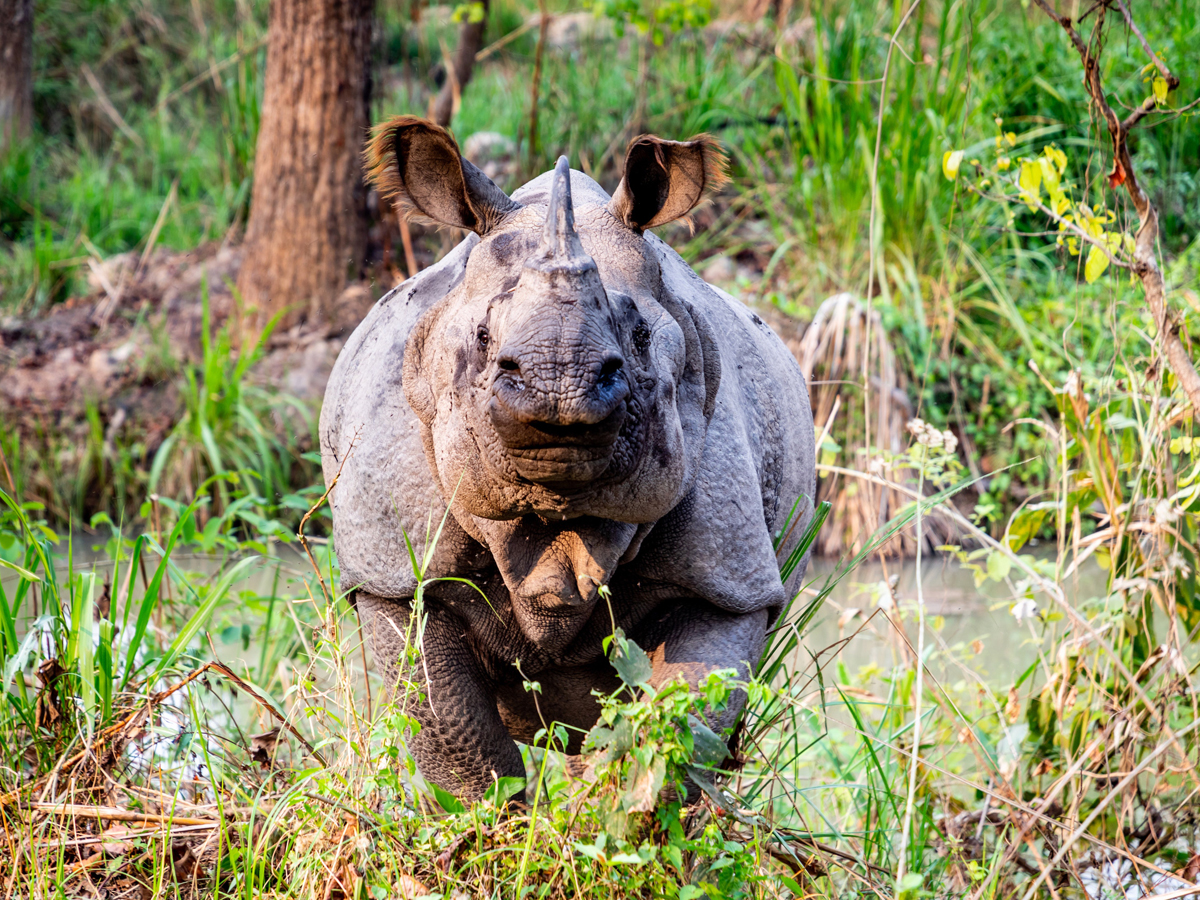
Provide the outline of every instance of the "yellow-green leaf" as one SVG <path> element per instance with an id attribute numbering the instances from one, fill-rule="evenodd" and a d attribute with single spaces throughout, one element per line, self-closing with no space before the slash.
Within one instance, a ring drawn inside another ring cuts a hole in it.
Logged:
<path id="1" fill-rule="evenodd" d="M 1057 169 L 1053 160 L 1046 155 L 1038 160 L 1042 181 L 1048 192 L 1052 198 L 1059 187 L 1060 177 L 1059 170 Z"/>
<path id="2" fill-rule="evenodd" d="M 1060 149 L 1050 144 L 1044 150 L 1045 157 L 1051 161 L 1060 175 L 1065 171 L 1067 160 L 1066 154 Z"/>
<path id="3" fill-rule="evenodd" d="M 1167 98 L 1169 87 L 1167 81 L 1159 75 L 1153 79 L 1152 86 L 1153 92 L 1156 102 L 1160 105 L 1165 105 Z"/>
<path id="4" fill-rule="evenodd" d="M 1021 194 L 1021 199 L 1027 204 L 1031 211 L 1036 211 L 1040 198 L 1042 175 L 1042 168 L 1038 160 L 1022 161 L 1018 181 Z"/>
<path id="5" fill-rule="evenodd" d="M 946 151 L 943 156 L 942 165 L 943 173 L 947 180 L 956 180 L 964 154 L 963 150 L 956 150 L 954 151 Z"/>
<path id="6" fill-rule="evenodd" d="M 1109 258 L 1103 249 L 1098 246 L 1093 245 L 1090 250 L 1085 265 L 1085 280 L 1090 284 L 1096 282 L 1109 265 Z"/>
<path id="7" fill-rule="evenodd" d="M 1027 160 L 1022 162 L 1019 179 L 1019 185 L 1022 189 L 1035 194 L 1040 194 L 1040 188 L 1042 176 L 1042 170 L 1037 160 Z"/>

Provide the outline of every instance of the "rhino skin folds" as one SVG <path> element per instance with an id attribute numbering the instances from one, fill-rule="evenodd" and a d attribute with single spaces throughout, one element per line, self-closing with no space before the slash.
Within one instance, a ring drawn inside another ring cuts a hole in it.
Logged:
<path id="1" fill-rule="evenodd" d="M 613 197 L 565 161 L 507 197 L 458 155 L 451 138 L 430 124 L 404 118 L 376 137 L 376 169 L 395 168 L 389 191 L 425 217 L 474 231 L 441 261 L 383 296 L 347 342 L 331 374 L 319 427 L 325 482 L 339 481 L 330 496 L 342 589 L 352 589 L 376 661 L 389 684 L 407 676 L 424 684 L 425 699 L 414 712 L 423 726 L 411 746 L 424 777 L 469 800 L 480 796 L 497 776 L 525 774 L 517 746 L 554 719 L 573 727 L 571 754 L 598 715 L 592 690 L 613 691 L 619 682 L 600 645 L 615 623 L 650 654 L 656 684 L 680 677 L 694 685 L 716 668 L 736 668 L 747 678 L 761 655 L 767 627 L 791 596 L 777 569 L 807 525 L 815 489 L 814 431 L 807 389 L 796 361 L 764 322 L 731 296 L 703 282 L 671 248 L 643 228 L 686 214 L 700 198 L 716 146 L 704 138 L 684 145 L 642 137 L 630 147 L 623 181 Z M 452 576 L 473 582 L 434 582 L 424 590 L 426 621 L 421 665 L 409 672 L 402 656 L 417 581 L 403 537 L 406 532 L 419 553 L 445 520 L 424 579 Z M 771 542 L 799 497 L 801 517 L 777 556 Z M 718 729 L 734 724 L 742 699 L 709 723 Z M 539 711 L 523 679 L 540 680 Z M 610 587 L 612 611 L 597 590 Z"/>

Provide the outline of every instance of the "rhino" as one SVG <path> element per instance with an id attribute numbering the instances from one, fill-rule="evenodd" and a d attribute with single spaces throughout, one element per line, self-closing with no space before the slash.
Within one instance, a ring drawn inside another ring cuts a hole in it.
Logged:
<path id="1" fill-rule="evenodd" d="M 619 628 L 650 655 L 653 687 L 680 678 L 695 686 L 715 670 L 732 669 L 748 679 L 762 654 L 768 630 L 791 595 L 778 569 L 802 533 L 815 488 L 814 430 L 805 378 L 783 342 L 747 306 L 705 282 L 650 229 L 683 218 L 725 179 L 722 150 L 708 135 L 680 143 L 646 135 L 631 141 L 614 195 L 560 158 L 555 167 L 508 196 L 462 155 L 449 131 L 416 117 L 396 117 L 375 130 L 366 154 L 375 186 L 411 216 L 469 233 L 447 256 L 382 297 L 348 340 L 331 373 L 320 421 L 320 443 L 342 585 L 350 588 L 372 655 L 389 685 L 409 676 L 423 687 L 413 714 L 421 726 L 410 747 L 422 777 L 467 800 L 479 798 L 498 777 L 525 775 L 517 742 L 529 743 L 552 720 L 568 726 L 571 756 L 599 715 L 597 695 L 621 688 L 603 642 Z M 402 655 L 420 585 L 422 615 L 419 662 L 412 672 Z M 742 692 L 708 726 L 727 733 L 741 712 Z M 405 535 L 422 555 L 422 537 L 433 543 L 426 567 L 414 566 Z M 525 690 L 527 679 L 540 682 L 540 694 Z"/>

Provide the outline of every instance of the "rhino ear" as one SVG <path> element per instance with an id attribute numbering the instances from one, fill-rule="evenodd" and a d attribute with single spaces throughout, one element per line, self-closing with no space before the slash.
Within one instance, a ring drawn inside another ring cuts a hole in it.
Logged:
<path id="1" fill-rule="evenodd" d="M 687 142 L 666 141 L 652 135 L 644 135 L 634 139 L 627 149 L 622 178 L 609 204 L 609 210 L 630 228 L 640 231 L 685 217 L 703 198 L 705 191 L 717 191 L 729 180 L 726 172 L 727 160 L 715 138 L 709 135 L 700 135 Z"/>
<path id="2" fill-rule="evenodd" d="M 456 143 L 448 131 L 435 123 L 412 116 L 396 116 L 373 129 L 365 154 L 368 176 L 383 197 L 395 200 L 406 216 L 469 230 L 483 236 L 519 206 L 476 167 L 462 158 Z"/>

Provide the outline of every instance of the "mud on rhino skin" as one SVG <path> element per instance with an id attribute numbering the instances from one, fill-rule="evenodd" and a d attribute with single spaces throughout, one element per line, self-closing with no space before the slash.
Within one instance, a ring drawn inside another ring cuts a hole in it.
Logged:
<path id="1" fill-rule="evenodd" d="M 747 678 L 762 652 L 766 630 L 790 595 L 777 569 L 804 529 L 815 487 L 814 435 L 808 392 L 798 365 L 770 328 L 733 297 L 703 282 L 671 248 L 645 229 L 684 217 L 723 179 L 724 158 L 710 137 L 679 143 L 646 136 L 632 141 L 613 197 L 565 160 L 508 197 L 462 156 L 448 132 L 415 117 L 398 117 L 376 130 L 368 152 L 376 185 L 414 216 L 473 232 L 452 253 L 382 298 L 345 345 L 330 377 L 320 428 L 325 481 L 339 479 L 330 499 L 343 588 L 352 588 L 376 661 L 391 685 L 406 674 L 405 643 L 417 582 L 403 534 L 421 548 L 445 521 L 423 578 L 468 578 L 431 584 L 424 593 L 427 618 L 418 677 L 427 682 L 413 752 L 424 777 L 470 800 L 481 795 L 497 776 L 525 774 L 515 741 L 530 741 L 546 717 L 586 731 L 598 717 L 592 689 L 615 690 L 617 676 L 601 650 L 614 622 L 651 655 L 654 685 L 679 677 L 694 685 L 716 668 L 736 668 Z M 777 556 L 772 543 L 799 497 L 802 517 Z M 718 729 L 734 724 L 741 699 L 708 724 Z M 541 681 L 540 712 L 522 686 L 524 677 Z M 599 597 L 602 584 L 611 588 L 611 607 Z"/>

